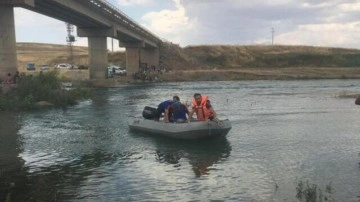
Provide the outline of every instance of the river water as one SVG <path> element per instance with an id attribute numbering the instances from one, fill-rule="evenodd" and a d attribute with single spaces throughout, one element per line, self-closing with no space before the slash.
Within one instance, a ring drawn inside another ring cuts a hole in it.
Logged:
<path id="1" fill-rule="evenodd" d="M 330 196 L 337 201 L 360 201 L 360 196 L 360 123 L 359 119 L 360 108 L 354 104 L 355 98 L 339 98 L 335 95 L 347 93 L 360 93 L 359 80 L 309 80 L 307 81 L 249 81 L 152 84 L 95 90 L 96 98 L 87 100 L 65 110 L 61 109 L 48 110 L 16 114 L 0 112 L 0 201 L 198 201 L 296 201 L 296 187 L 300 181 L 315 184 L 325 192 L 325 185 L 330 185 L 334 191 Z M 150 136 L 146 134 L 129 132 L 127 122 L 134 117 L 140 117 L 144 106 L 155 106 L 162 101 L 178 94 L 183 102 L 189 102 L 195 92 L 208 95 L 220 118 L 229 118 L 233 126 L 226 139 L 205 141 L 182 141 Z"/>

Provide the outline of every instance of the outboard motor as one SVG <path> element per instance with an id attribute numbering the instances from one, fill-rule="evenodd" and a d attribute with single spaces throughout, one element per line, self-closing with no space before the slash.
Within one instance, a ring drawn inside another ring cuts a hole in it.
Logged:
<path id="1" fill-rule="evenodd" d="M 151 107 L 147 106 L 146 105 L 143 111 L 142 116 L 146 119 L 156 119 L 158 117 L 158 113 L 156 108 Z"/>

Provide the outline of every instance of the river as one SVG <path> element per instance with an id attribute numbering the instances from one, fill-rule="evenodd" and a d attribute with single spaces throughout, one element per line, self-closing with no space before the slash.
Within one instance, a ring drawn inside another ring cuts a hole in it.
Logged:
<path id="1" fill-rule="evenodd" d="M 0 201 L 211 201 L 296 201 L 296 188 L 300 181 L 314 184 L 324 192 L 326 185 L 330 185 L 334 191 L 330 196 L 336 201 L 360 201 L 360 196 L 360 123 L 360 107 L 354 104 L 355 98 L 339 98 L 335 95 L 350 93 L 360 93 L 359 80 L 307 80 L 305 81 L 244 81 L 152 84 L 93 90 L 97 97 L 69 108 L 24 112 L 19 114 L 0 112 Z M 233 126 L 226 139 L 205 141 L 183 141 L 151 136 L 147 134 L 129 132 L 127 122 L 133 118 L 141 116 L 144 106 L 155 106 L 160 102 L 170 98 L 174 95 L 179 95 L 182 102 L 190 102 L 192 95 L 197 92 L 208 95 L 219 117 L 230 119 Z"/>

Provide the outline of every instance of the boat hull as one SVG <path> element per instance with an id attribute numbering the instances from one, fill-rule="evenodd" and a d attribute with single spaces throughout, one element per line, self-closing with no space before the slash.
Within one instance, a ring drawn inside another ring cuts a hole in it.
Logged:
<path id="1" fill-rule="evenodd" d="M 165 123 L 161 121 L 157 121 L 145 119 L 137 119 L 130 121 L 128 125 L 130 130 L 135 131 L 139 131 L 151 134 L 159 135 L 179 139 L 195 139 L 212 138 L 225 137 L 228 133 L 232 127 L 230 121 L 226 119 L 227 120 L 222 120 L 218 122 L 212 121 L 199 121 L 187 123 Z"/>

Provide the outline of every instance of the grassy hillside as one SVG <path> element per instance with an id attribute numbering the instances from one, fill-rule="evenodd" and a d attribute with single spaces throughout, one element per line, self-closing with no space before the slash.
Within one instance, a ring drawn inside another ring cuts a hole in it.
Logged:
<path id="1" fill-rule="evenodd" d="M 191 46 L 183 48 L 167 42 L 161 49 L 161 60 L 167 68 L 174 69 L 202 69 L 207 68 L 228 69 L 262 67 L 260 68 L 275 67 L 360 67 L 360 50 L 322 47 L 300 46 Z M 34 62 L 39 65 L 43 64 L 54 65 L 57 63 L 71 63 L 69 46 L 63 45 L 39 44 L 36 43 L 17 43 L 18 64 L 21 68 L 28 62 Z M 88 51 L 87 47 L 77 47 L 73 47 L 74 63 L 78 65 L 87 65 L 88 61 Z M 109 62 L 125 66 L 125 52 L 116 52 L 114 53 L 109 53 Z"/>
<path id="2" fill-rule="evenodd" d="M 297 46 L 191 46 L 183 49 L 183 54 L 187 56 L 186 60 L 191 60 L 204 67 L 214 67 L 222 69 L 244 68 L 250 68 L 259 67 L 263 68 L 272 67 L 360 67 L 360 50 L 352 49 L 329 48 L 323 47 Z"/>
<path id="3" fill-rule="evenodd" d="M 88 66 L 88 47 L 73 46 L 73 63 L 71 60 L 71 54 L 70 48 L 66 45 L 45 44 L 37 43 L 17 43 L 17 51 L 18 67 L 25 68 L 25 65 L 29 62 L 34 62 L 37 66 L 45 64 L 52 66 L 59 63 L 72 63 L 78 65 L 78 66 L 83 65 Z M 109 53 L 108 60 L 112 63 L 120 65 L 125 66 L 126 61 L 124 52 L 118 52 L 114 53 Z"/>
<path id="4" fill-rule="evenodd" d="M 35 43 L 17 43 L 17 52 L 18 66 L 20 70 L 25 69 L 25 65 L 29 62 L 34 62 L 38 66 L 45 64 L 52 66 L 58 63 L 70 62 L 70 50 L 68 46 L 64 45 L 43 44 Z M 73 47 L 74 60 L 75 64 L 86 64 L 88 59 L 88 52 L 87 47 Z"/>
<path id="5" fill-rule="evenodd" d="M 360 78 L 360 50 L 322 47 L 298 46 L 192 46 L 181 48 L 173 44 L 167 44 L 162 49 L 164 64 L 171 71 L 160 79 L 167 81 L 181 81 L 204 80 L 237 80 L 270 79 L 333 79 Z"/>
<path id="6" fill-rule="evenodd" d="M 227 80 L 250 79 L 299 79 L 322 78 L 360 78 L 360 50 L 323 47 L 299 46 L 206 46 L 191 46 L 183 48 L 171 43 L 165 43 L 160 50 L 160 65 L 171 71 L 166 75 L 161 77 L 162 80 L 170 81 L 187 80 Z M 58 63 L 71 63 L 70 50 L 68 46 L 64 45 L 59 45 L 28 43 L 17 43 L 18 64 L 20 71 L 25 70 L 25 64 L 28 62 L 34 62 L 38 65 L 45 64 L 52 66 Z M 73 63 L 77 65 L 88 65 L 88 47 L 73 47 Z M 122 66 L 126 66 L 125 52 L 115 52 L 108 55 L 109 63 L 117 64 Z"/>

